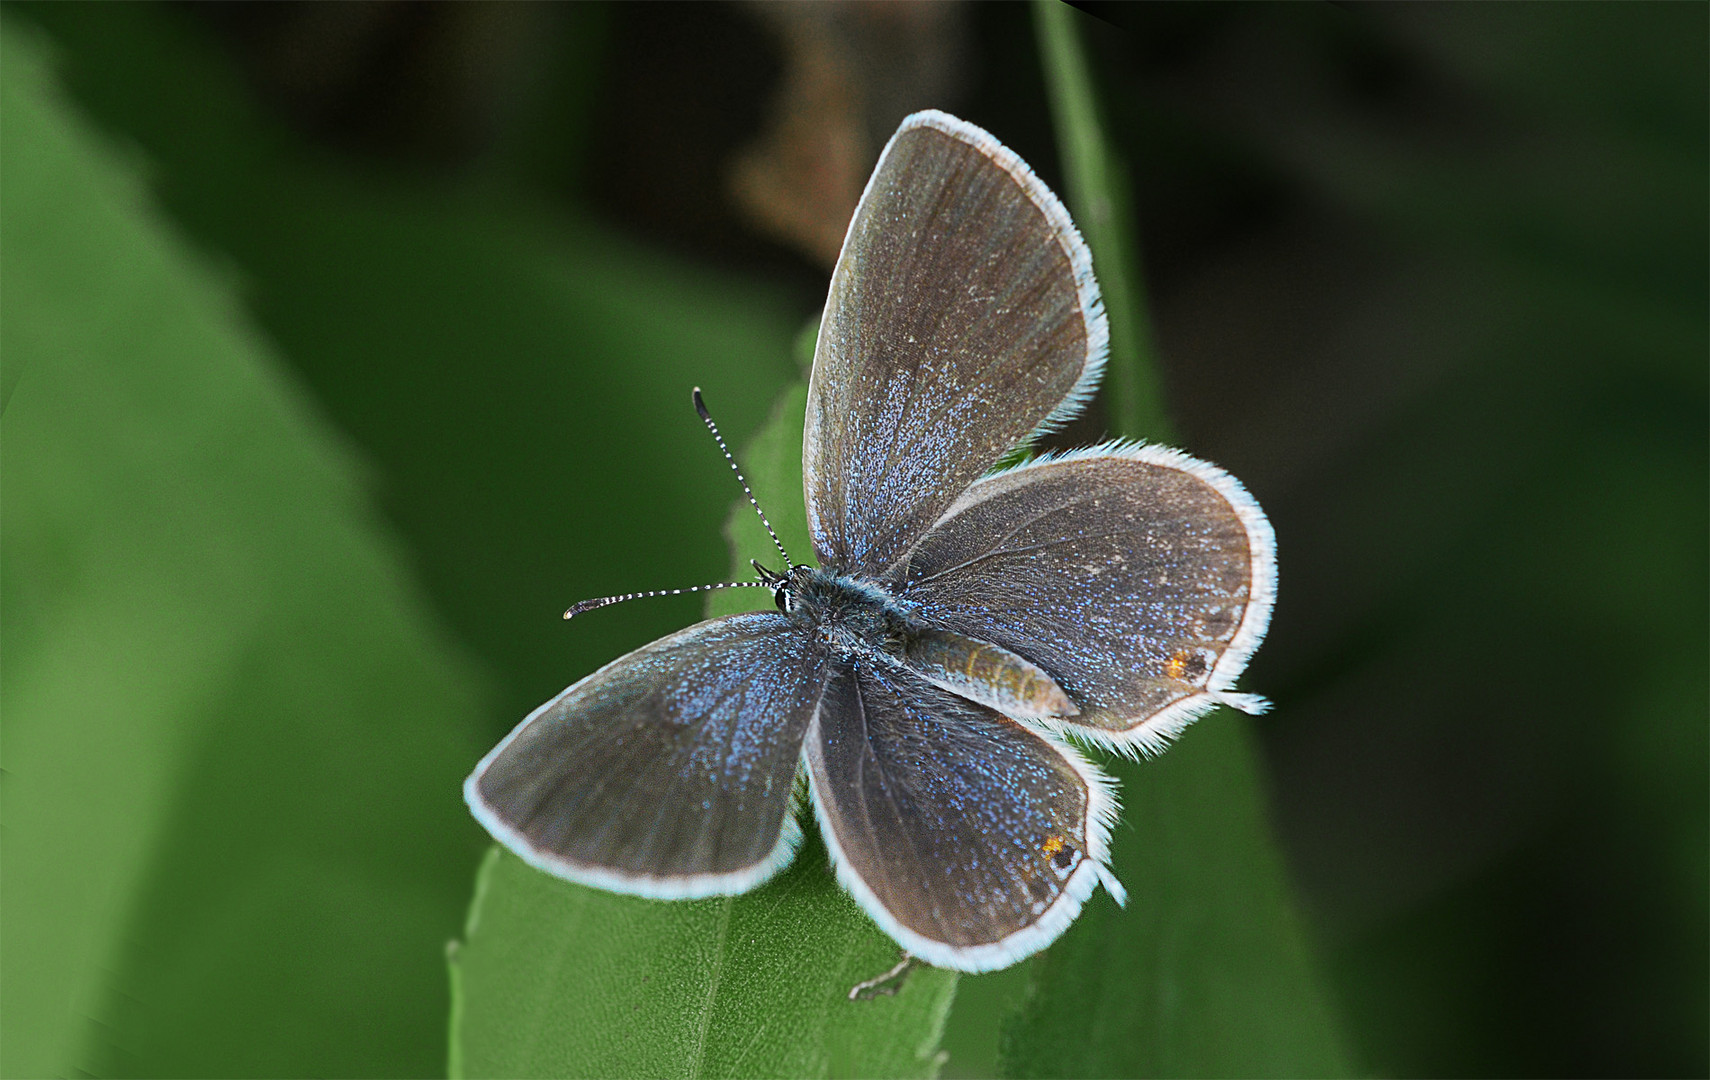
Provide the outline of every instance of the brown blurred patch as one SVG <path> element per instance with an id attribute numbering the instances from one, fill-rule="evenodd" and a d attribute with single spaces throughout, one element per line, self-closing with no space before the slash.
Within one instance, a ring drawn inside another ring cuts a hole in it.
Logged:
<path id="1" fill-rule="evenodd" d="M 735 155 L 726 174 L 727 192 L 751 224 L 828 268 L 835 262 L 850 218 L 880 146 L 904 115 L 923 107 L 949 107 L 957 84 L 966 30 L 960 4 L 952 2 L 889 3 L 860 0 L 845 3 L 789 4 L 754 2 L 746 6 L 774 35 L 785 55 L 785 68 L 760 135 Z"/>

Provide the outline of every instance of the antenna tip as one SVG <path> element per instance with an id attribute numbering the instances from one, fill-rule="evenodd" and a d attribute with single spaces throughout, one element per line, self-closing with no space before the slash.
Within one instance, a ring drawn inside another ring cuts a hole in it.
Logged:
<path id="1" fill-rule="evenodd" d="M 705 421 L 710 422 L 710 414 L 704 402 L 700 388 L 698 386 L 693 389 L 692 395 L 695 408 L 699 416 Z"/>
<path id="2" fill-rule="evenodd" d="M 617 601 L 622 598 L 605 597 L 581 601 L 573 605 L 563 613 L 563 619 L 569 620 L 576 616 Z"/>

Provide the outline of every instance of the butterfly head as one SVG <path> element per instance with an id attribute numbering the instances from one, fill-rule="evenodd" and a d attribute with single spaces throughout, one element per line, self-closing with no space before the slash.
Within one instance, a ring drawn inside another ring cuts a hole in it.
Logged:
<path id="1" fill-rule="evenodd" d="M 775 603 L 779 611 L 785 614 L 794 614 L 801 606 L 802 595 L 813 580 L 824 575 L 817 568 L 804 564 L 793 565 L 781 572 L 773 571 L 756 560 L 750 562 L 760 579 L 761 584 L 772 589 Z"/>

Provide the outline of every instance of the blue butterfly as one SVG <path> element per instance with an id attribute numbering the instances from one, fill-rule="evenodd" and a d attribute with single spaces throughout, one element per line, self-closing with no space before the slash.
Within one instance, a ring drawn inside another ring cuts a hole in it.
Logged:
<path id="1" fill-rule="evenodd" d="M 480 762 L 464 787 L 473 815 L 503 844 L 546 873 L 619 892 L 666 899 L 744 893 L 789 863 L 801 837 L 793 806 L 800 772 L 842 886 L 907 953 L 941 967 L 973 972 L 1003 968 L 1045 947 L 1065 930 L 1099 882 L 1123 900 L 1107 860 L 1116 804 L 1110 781 L 1066 739 L 1133 754 L 1159 753 L 1190 721 L 1221 703 L 1258 713 L 1265 703 L 1232 687 L 1265 633 L 1275 593 L 1274 536 L 1259 506 L 1229 474 L 1171 449 L 1115 442 L 990 471 L 1020 446 L 1072 417 L 1094 394 L 1109 335 L 1088 251 L 1061 203 L 1019 158 L 982 129 L 938 111 L 909 116 L 886 146 L 853 217 L 831 284 L 810 380 L 803 452 L 808 518 L 817 564 L 760 569 L 778 610 L 708 619 L 611 662 L 536 710 Z"/>

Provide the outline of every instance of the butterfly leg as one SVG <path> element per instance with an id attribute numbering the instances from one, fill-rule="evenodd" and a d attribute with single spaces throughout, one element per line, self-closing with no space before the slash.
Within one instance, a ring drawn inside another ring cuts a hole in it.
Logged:
<path id="1" fill-rule="evenodd" d="M 896 965 L 876 977 L 857 983 L 849 992 L 849 1000 L 870 1000 L 882 996 L 894 996 L 900 989 L 907 974 L 919 961 L 905 950 L 901 954 L 901 958 Z"/>

